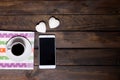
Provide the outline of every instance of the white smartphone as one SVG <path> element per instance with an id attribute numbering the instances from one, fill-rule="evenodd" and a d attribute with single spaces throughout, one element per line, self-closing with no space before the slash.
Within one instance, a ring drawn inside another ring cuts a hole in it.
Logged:
<path id="1" fill-rule="evenodd" d="M 47 34 L 49 35 L 39 35 L 39 68 L 42 69 L 55 69 L 56 67 L 56 48 L 55 39 L 55 35 L 51 35 Z"/>

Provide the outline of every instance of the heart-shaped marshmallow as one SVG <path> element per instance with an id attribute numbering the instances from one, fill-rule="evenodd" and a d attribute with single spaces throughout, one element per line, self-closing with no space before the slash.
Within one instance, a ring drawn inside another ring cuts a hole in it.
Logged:
<path id="1" fill-rule="evenodd" d="M 54 17 L 51 17 L 49 20 L 49 27 L 52 28 L 56 28 L 60 25 L 60 21 Z"/>
<path id="2" fill-rule="evenodd" d="M 36 26 L 36 31 L 38 32 L 45 33 L 46 31 L 46 26 L 45 22 L 41 22 L 37 25 Z"/>

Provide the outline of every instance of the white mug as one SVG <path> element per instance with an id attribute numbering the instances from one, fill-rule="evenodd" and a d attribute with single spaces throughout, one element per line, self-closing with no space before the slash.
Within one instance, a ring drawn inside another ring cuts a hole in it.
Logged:
<path id="1" fill-rule="evenodd" d="M 7 46 L 7 53 L 6 53 L 9 58 L 14 61 L 23 61 L 27 59 L 30 55 L 30 54 L 32 51 L 32 46 L 29 40 L 24 37 L 21 36 L 17 36 L 12 38 L 7 42 L 6 48 Z"/>

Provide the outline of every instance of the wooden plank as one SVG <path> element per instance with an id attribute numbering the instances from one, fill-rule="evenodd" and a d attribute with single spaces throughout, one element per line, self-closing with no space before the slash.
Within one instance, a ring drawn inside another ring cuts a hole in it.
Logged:
<path id="1" fill-rule="evenodd" d="M 85 66 L 90 65 L 120 65 L 120 50 L 112 49 L 57 49 L 56 52 L 56 64 L 59 65 L 68 65 L 66 66 L 71 65 L 87 65 Z M 36 48 L 35 53 L 35 65 L 39 65 L 38 60 L 39 62 L 39 58 L 38 56 L 39 52 Z"/>
<path id="2" fill-rule="evenodd" d="M 118 0 L 99 0 L 101 1 L 95 0 L 87 0 L 71 1 L 45 1 L 33 0 L 35 1 L 31 0 L 13 0 L 15 1 L 7 0 L 1 0 L 0 3 L 0 13 L 1 11 L 0 15 L 25 15 L 32 14 L 30 15 L 37 14 L 120 14 L 120 5 L 119 7 L 120 1 Z"/>
<path id="3" fill-rule="evenodd" d="M 59 48 L 120 48 L 120 32 L 48 32 L 48 34 L 55 34 L 56 36 L 56 47 Z M 35 48 L 38 48 L 38 38 L 39 34 L 37 33 L 36 32 L 35 43 Z"/>
<path id="4" fill-rule="evenodd" d="M 50 29 L 48 25 L 48 21 L 51 16 L 52 15 L 33 15 L 29 16 L 29 15 L 24 16 L 20 16 L 16 15 L 18 16 L 0 16 L 0 29 L 3 30 L 31 30 L 35 31 L 35 28 L 36 24 L 40 22 L 41 21 L 45 21 L 47 25 L 47 31 L 53 31 L 68 30 L 104 30 L 102 31 L 109 30 L 120 30 L 120 23 L 119 25 L 120 21 L 120 15 L 55 15 L 56 18 L 60 19 L 61 24 L 58 28 L 54 29 Z"/>
<path id="5" fill-rule="evenodd" d="M 0 70 L 0 79 L 3 80 L 49 80 L 47 79 L 52 80 L 119 80 L 120 78 L 119 76 L 120 72 L 120 67 L 118 66 L 113 67 L 111 66 L 106 66 L 108 67 L 104 66 L 57 66 L 57 68 L 52 70 L 48 69 L 49 70 L 41 70 L 37 68 L 39 67 L 35 67 L 35 69 L 33 70 L 27 71 L 29 70 L 24 71 L 20 70 Z"/>
<path id="6" fill-rule="evenodd" d="M 0 70 L 0 80 L 27 80 L 26 75 L 25 76 L 26 71 L 24 70 Z"/>

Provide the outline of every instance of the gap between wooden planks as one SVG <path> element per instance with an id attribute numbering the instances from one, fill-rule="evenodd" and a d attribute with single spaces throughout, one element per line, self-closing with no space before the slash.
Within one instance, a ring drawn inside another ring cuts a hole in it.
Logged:
<path id="1" fill-rule="evenodd" d="M 120 48 L 120 32 L 48 32 L 48 34 L 55 34 L 56 36 L 56 48 Z M 36 32 L 35 41 L 35 48 L 38 48 L 38 38 L 39 34 L 37 33 Z"/>
<path id="2" fill-rule="evenodd" d="M 100 14 L 120 14 L 119 10 L 119 6 L 120 2 L 119 0 L 99 0 L 101 1 L 96 0 L 92 0 L 88 1 L 90 0 L 71 1 L 67 0 L 69 1 L 47 1 L 31 0 L 27 1 L 29 0 L 18 0 L 20 1 L 16 0 L 14 1 L 6 0 L 8 1 L 4 0 L 1 0 L 0 3 L 0 12 L 3 12 L 1 13 L 0 14 L 1 15 L 25 15 L 32 14 L 30 15 L 41 14 L 97 14 L 95 15 Z"/>
<path id="3" fill-rule="evenodd" d="M 56 52 L 56 64 L 57 66 L 61 65 L 70 66 L 68 65 L 75 66 L 96 66 L 94 65 L 99 66 L 118 66 L 116 65 L 120 66 L 120 56 L 119 52 L 120 54 L 120 49 L 57 49 Z M 35 65 L 39 65 L 39 55 L 38 57 L 39 53 L 39 50 L 37 49 L 35 49 L 34 55 L 35 59 L 34 57 L 35 62 L 34 60 Z"/>
<path id="4" fill-rule="evenodd" d="M 49 18 L 53 15 L 15 15 L 13 16 L 0 16 L 0 29 L 3 30 L 28 30 L 35 31 L 35 28 L 36 24 L 40 22 L 41 20 L 46 22 L 47 26 L 47 31 L 73 31 L 75 30 L 80 31 L 89 30 L 100 31 L 98 30 L 107 31 L 115 31 L 119 30 L 120 32 L 120 26 L 119 28 L 120 24 L 119 25 L 120 21 L 119 22 L 120 15 L 55 15 L 56 18 L 60 19 L 61 24 L 58 28 L 54 29 L 50 29 L 48 23 Z"/>
<path id="5" fill-rule="evenodd" d="M 48 80 L 46 79 L 53 80 L 77 80 L 81 79 L 86 80 L 94 80 L 92 79 L 97 80 L 119 80 L 120 68 L 119 66 L 57 66 L 57 68 L 53 70 L 42 70 L 38 69 L 38 65 L 37 67 L 36 65 L 34 70 L 29 70 L 31 71 L 27 70 L 0 70 L 0 79 L 3 80 L 10 80 L 8 79 L 15 80 L 41 80 L 39 79 L 45 80 L 43 79 Z"/>

